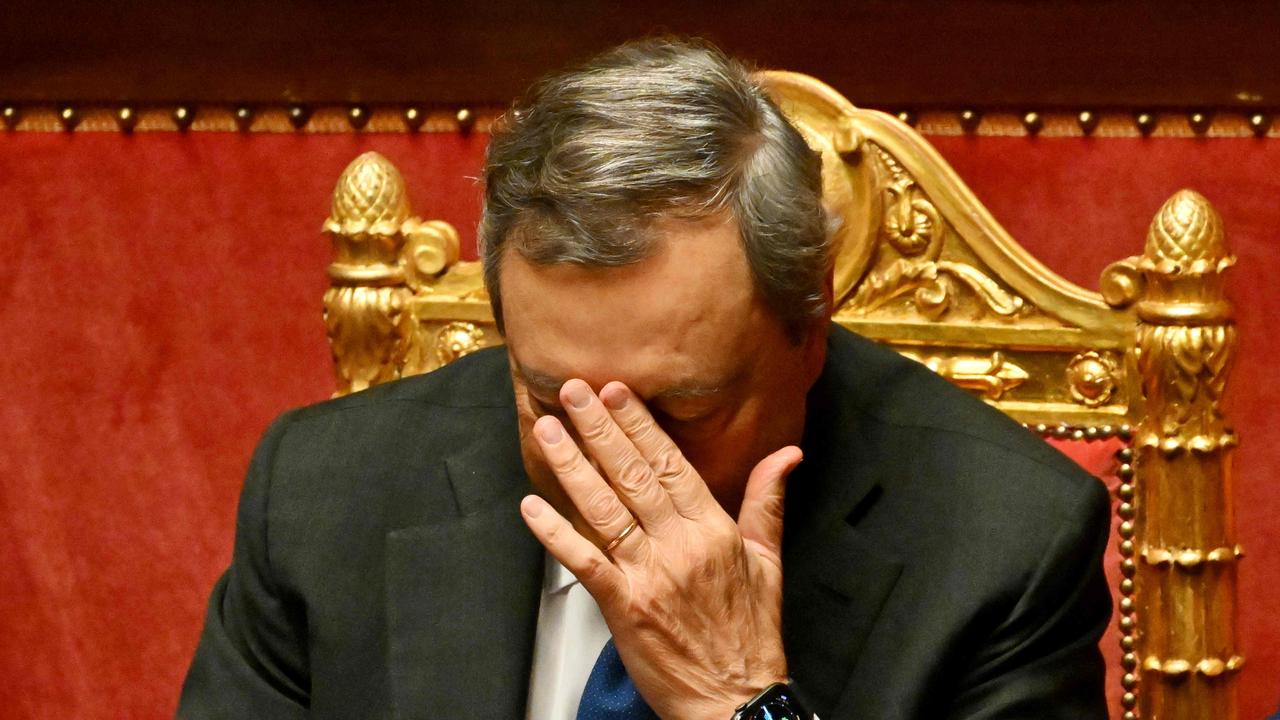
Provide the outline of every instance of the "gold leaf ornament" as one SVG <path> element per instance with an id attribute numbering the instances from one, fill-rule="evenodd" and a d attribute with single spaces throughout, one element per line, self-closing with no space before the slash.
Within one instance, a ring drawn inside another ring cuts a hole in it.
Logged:
<path id="1" fill-rule="evenodd" d="M 444 365 L 478 350 L 484 346 L 485 336 L 484 330 L 469 322 L 454 321 L 445 325 L 437 332 L 435 344 L 438 361 Z"/>
<path id="2" fill-rule="evenodd" d="M 882 229 L 890 244 L 905 256 L 919 255 L 927 249 L 934 240 L 941 225 L 941 220 L 937 209 L 922 193 L 914 181 L 900 177 L 885 187 L 887 209 Z"/>

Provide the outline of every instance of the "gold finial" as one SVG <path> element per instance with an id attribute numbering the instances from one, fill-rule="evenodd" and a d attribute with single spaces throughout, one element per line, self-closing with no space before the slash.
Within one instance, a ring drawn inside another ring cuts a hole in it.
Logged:
<path id="1" fill-rule="evenodd" d="M 404 180 L 396 168 L 383 156 L 375 152 L 365 152 L 350 163 L 339 178 L 334 193 L 331 214 L 323 226 L 334 245 L 334 260 L 328 270 L 332 286 L 324 297 L 325 319 L 338 377 L 339 395 L 399 377 L 404 366 L 415 322 L 407 307 L 414 293 L 405 283 L 405 269 L 401 253 L 405 243 L 404 227 L 410 213 Z"/>
<path id="2" fill-rule="evenodd" d="M 326 230 L 347 235 L 367 232 L 377 234 L 392 234 L 398 232 L 401 224 L 411 215 L 404 181 L 398 170 L 381 154 L 371 151 L 363 154 L 350 163 L 339 178 L 334 193 L 331 215 L 324 226 Z"/>
<path id="3" fill-rule="evenodd" d="M 1149 268 L 1165 274 L 1191 273 L 1196 274 L 1218 271 L 1230 264 L 1230 256 L 1225 242 L 1222 219 L 1205 197 L 1192 190 L 1184 189 L 1176 193 L 1163 205 L 1150 226 L 1143 260 Z"/>

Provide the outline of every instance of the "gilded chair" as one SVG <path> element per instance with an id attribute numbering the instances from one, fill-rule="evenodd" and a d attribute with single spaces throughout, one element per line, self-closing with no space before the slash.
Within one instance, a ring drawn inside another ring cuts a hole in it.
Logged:
<path id="1" fill-rule="evenodd" d="M 1106 643 L 1117 718 L 1235 718 L 1233 678 L 1244 660 L 1235 652 L 1234 613 L 1237 561 L 1241 555 L 1231 522 L 1229 456 L 1237 440 L 1224 422 L 1220 403 L 1236 339 L 1223 289 L 1223 272 L 1233 263 L 1216 210 L 1193 190 L 1179 191 L 1156 212 L 1141 255 L 1120 260 L 1103 271 L 1100 294 L 1077 287 L 1051 272 L 1012 239 L 922 136 L 890 115 L 858 108 L 816 79 L 782 71 L 761 74 L 772 95 L 823 158 L 826 202 L 842 219 L 835 270 L 836 322 L 912 357 L 1050 439 L 1114 446 L 1114 562 L 1116 624 Z M 400 172 L 378 154 L 368 152 L 351 163 L 339 180 L 325 229 L 336 248 L 323 310 L 341 395 L 398 377 L 427 372 L 481 347 L 500 344 L 477 262 L 460 261 L 458 233 L 446 223 L 412 218 Z"/>

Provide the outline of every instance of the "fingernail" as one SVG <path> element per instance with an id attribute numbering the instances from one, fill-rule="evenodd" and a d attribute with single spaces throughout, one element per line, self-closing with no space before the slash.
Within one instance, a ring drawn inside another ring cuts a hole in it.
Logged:
<path id="1" fill-rule="evenodd" d="M 569 388 L 567 393 L 570 403 L 574 408 L 583 409 L 590 403 L 591 392 L 584 382 L 575 382 Z"/>
<path id="2" fill-rule="evenodd" d="M 606 407 L 613 410 L 619 410 L 626 406 L 628 400 L 626 392 L 620 388 L 616 387 L 610 390 L 606 393 L 602 393 L 601 398 Z"/>
<path id="3" fill-rule="evenodd" d="M 557 422 L 553 420 L 542 421 L 537 428 L 537 432 L 543 441 L 548 444 L 556 444 L 561 440 L 563 433 L 561 425 Z"/>
<path id="4" fill-rule="evenodd" d="M 543 502 L 534 496 L 527 496 L 522 503 L 522 509 L 527 516 L 531 518 L 538 518 L 542 512 L 543 506 Z"/>

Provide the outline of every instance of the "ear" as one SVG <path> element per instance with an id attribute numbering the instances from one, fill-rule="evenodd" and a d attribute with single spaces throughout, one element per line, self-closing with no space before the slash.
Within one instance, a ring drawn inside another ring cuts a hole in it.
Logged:
<path id="1" fill-rule="evenodd" d="M 834 261 L 826 269 L 823 285 L 823 291 L 826 309 L 825 317 L 814 321 L 806 337 L 805 360 L 810 383 L 815 382 L 825 364 L 827 338 L 830 330 L 831 318 L 835 311 L 834 286 Z"/>
<path id="2" fill-rule="evenodd" d="M 823 290 L 826 302 L 827 312 L 828 317 L 834 314 L 835 309 L 834 304 L 834 262 L 832 262 L 826 271 L 823 286 Z"/>
<path id="3" fill-rule="evenodd" d="M 811 386 L 820 375 L 825 364 L 827 349 L 827 342 L 831 321 L 825 318 L 812 322 L 804 338 L 803 359 L 806 376 L 806 383 Z"/>

